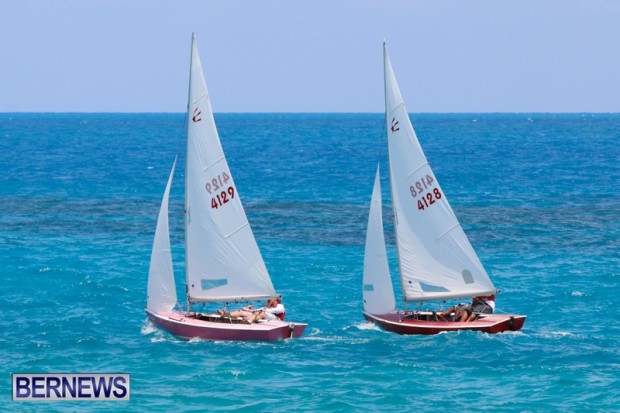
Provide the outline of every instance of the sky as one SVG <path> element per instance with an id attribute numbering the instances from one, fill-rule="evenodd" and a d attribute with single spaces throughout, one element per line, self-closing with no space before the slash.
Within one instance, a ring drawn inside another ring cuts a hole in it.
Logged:
<path id="1" fill-rule="evenodd" d="M 382 45 L 385 38 L 392 63 L 409 111 L 418 113 L 485 112 L 620 112 L 620 0 L 266 0 L 0 0 L 0 112 L 184 112 L 187 101 L 191 32 L 196 35 L 214 112 L 380 112 L 384 111 Z"/>

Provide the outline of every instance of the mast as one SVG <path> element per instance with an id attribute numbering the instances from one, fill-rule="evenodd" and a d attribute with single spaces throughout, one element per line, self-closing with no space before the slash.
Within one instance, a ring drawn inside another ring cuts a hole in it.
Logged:
<path id="1" fill-rule="evenodd" d="M 192 33 L 192 39 L 190 53 L 190 68 L 188 88 L 188 100 L 185 119 L 186 138 L 185 169 L 184 201 L 184 231 L 185 253 L 185 264 L 186 286 L 186 290 L 187 312 L 189 312 L 191 304 L 188 286 L 189 285 L 188 272 L 188 232 L 187 230 L 189 217 L 188 204 L 188 193 L 187 189 L 188 185 L 189 167 L 188 157 L 189 147 L 189 141 L 187 138 L 189 131 L 189 113 L 191 105 L 191 96 L 192 72 L 194 53 L 195 33 Z"/>
<path id="2" fill-rule="evenodd" d="M 394 234 L 396 245 L 397 259 L 399 267 L 399 276 L 401 283 L 401 294 L 403 295 L 404 311 L 407 312 L 407 306 L 406 293 L 402 275 L 402 267 L 399 247 L 397 226 L 398 224 L 398 218 L 393 195 L 394 191 L 394 186 L 392 178 L 390 159 L 390 150 L 387 151 L 388 157 L 388 173 L 390 181 L 390 191 L 392 195 L 392 207 L 394 227 Z M 389 59 L 387 52 L 386 41 L 384 40 L 383 44 L 384 66 L 384 87 L 385 109 L 385 125 L 386 143 L 389 138 L 388 129 L 388 108 L 387 91 L 388 85 L 387 66 Z"/>

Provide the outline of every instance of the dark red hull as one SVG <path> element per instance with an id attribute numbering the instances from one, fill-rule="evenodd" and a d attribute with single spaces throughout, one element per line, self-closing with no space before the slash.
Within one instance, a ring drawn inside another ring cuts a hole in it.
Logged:
<path id="1" fill-rule="evenodd" d="M 480 331 L 491 334 L 499 333 L 507 331 L 518 331 L 523 327 L 526 317 L 523 315 L 499 314 L 482 315 L 476 320 L 472 322 L 428 321 L 421 319 L 415 319 L 410 315 L 421 314 L 425 319 L 428 313 L 408 313 L 406 318 L 404 312 L 392 312 L 387 314 L 375 315 L 364 312 L 364 316 L 367 320 L 377 324 L 387 331 L 405 335 L 412 334 L 418 334 L 429 335 L 452 331 L 467 330 Z"/>

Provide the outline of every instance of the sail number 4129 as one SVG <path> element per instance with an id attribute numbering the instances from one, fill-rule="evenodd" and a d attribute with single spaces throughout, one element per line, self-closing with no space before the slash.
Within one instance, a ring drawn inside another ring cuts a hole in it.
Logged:
<path id="1" fill-rule="evenodd" d="M 211 206 L 214 210 L 227 203 L 234 198 L 235 194 L 235 190 L 233 186 L 226 187 L 226 185 L 230 179 L 229 175 L 225 171 L 212 179 L 205 184 L 205 188 L 209 194 L 213 195 L 211 202 Z"/>
<path id="2" fill-rule="evenodd" d="M 442 197 L 441 191 L 437 188 L 431 188 L 434 181 L 433 177 L 427 174 L 427 175 L 423 177 L 410 186 L 410 193 L 413 198 L 418 198 L 417 203 L 418 209 L 422 211 L 429 207 Z"/>
<path id="3" fill-rule="evenodd" d="M 229 186 L 226 190 L 222 191 L 214 196 L 211 201 L 211 208 L 216 209 L 221 206 L 227 203 L 234 198 L 234 187 Z"/>

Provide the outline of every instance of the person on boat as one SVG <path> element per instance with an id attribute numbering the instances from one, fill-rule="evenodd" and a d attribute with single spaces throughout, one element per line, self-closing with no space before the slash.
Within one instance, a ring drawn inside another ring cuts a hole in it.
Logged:
<path id="1" fill-rule="evenodd" d="M 252 305 L 250 305 L 237 310 L 233 311 L 227 314 L 226 315 L 226 311 L 218 310 L 218 314 L 222 316 L 226 316 L 232 318 L 242 318 L 247 321 L 253 321 L 255 316 L 254 310 Z"/>
<path id="2" fill-rule="evenodd" d="M 471 322 L 476 320 L 480 314 L 491 314 L 495 308 L 495 295 L 491 295 L 487 296 L 481 296 L 473 297 L 471 304 L 461 304 L 452 307 L 441 313 L 442 317 L 446 317 L 453 313 L 455 314 L 454 321 L 467 322 Z"/>
<path id="3" fill-rule="evenodd" d="M 232 318 L 241 318 L 251 323 L 263 319 L 270 321 L 277 319 L 283 320 L 285 315 L 285 310 L 280 297 L 273 299 L 268 299 L 265 306 L 255 311 L 252 305 L 246 306 L 239 310 L 233 311 L 228 315 Z"/>
<path id="4" fill-rule="evenodd" d="M 272 321 L 278 319 L 283 320 L 285 316 L 285 309 L 281 301 L 281 297 L 278 297 L 274 299 L 267 300 L 266 306 L 257 314 L 256 320 L 262 319 L 266 319 L 268 321 Z"/>

